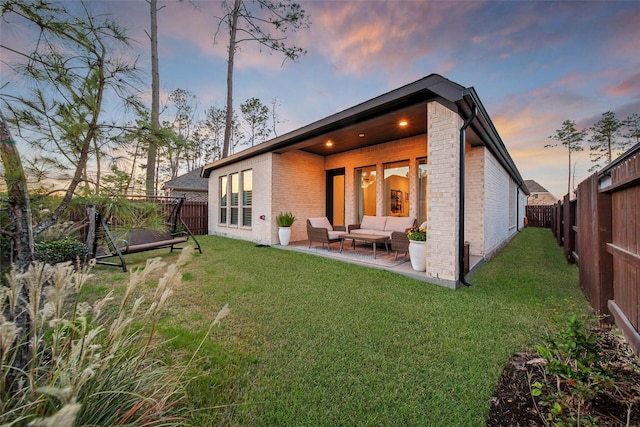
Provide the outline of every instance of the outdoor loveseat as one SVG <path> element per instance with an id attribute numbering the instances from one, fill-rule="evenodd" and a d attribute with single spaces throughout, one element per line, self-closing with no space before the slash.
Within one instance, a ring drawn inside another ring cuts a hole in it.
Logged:
<path id="1" fill-rule="evenodd" d="M 382 216 L 374 216 L 364 215 L 360 224 L 349 225 L 348 230 L 350 234 L 385 235 L 389 237 L 391 245 L 391 249 L 395 251 L 396 259 L 399 252 L 408 252 L 409 241 L 407 235 L 408 230 L 416 226 L 416 219 L 412 217 Z"/>

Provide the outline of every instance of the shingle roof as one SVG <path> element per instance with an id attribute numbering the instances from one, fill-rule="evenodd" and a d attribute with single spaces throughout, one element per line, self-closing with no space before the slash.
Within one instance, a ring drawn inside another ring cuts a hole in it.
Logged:
<path id="1" fill-rule="evenodd" d="M 176 190 L 207 191 L 208 189 L 208 179 L 200 176 L 201 172 L 201 168 L 197 168 L 187 173 L 166 182 L 163 187 L 166 188 Z"/>
<path id="2" fill-rule="evenodd" d="M 525 180 L 525 184 L 531 193 L 548 193 L 550 192 L 541 185 L 534 180 Z"/>

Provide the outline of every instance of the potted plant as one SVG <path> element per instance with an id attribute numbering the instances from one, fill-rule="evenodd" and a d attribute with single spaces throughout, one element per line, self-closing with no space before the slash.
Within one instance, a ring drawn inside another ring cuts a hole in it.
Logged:
<path id="1" fill-rule="evenodd" d="M 426 227 L 413 227 L 408 232 L 410 261 L 414 270 L 419 271 L 426 271 Z"/>
<path id="2" fill-rule="evenodd" d="M 284 246 L 288 245 L 290 240 L 291 234 L 291 227 L 296 219 L 294 215 L 290 212 L 280 212 L 276 218 L 277 224 L 279 227 L 279 234 L 280 244 Z"/>

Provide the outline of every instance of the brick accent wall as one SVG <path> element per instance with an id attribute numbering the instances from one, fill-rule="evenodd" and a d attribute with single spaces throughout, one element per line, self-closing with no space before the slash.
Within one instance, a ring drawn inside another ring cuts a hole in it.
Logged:
<path id="1" fill-rule="evenodd" d="M 485 150 L 485 234 L 484 255 L 488 257 L 493 254 L 508 241 L 511 235 L 517 231 L 516 227 L 509 228 L 510 218 L 509 194 L 511 178 L 494 157 L 490 154 L 488 150 Z"/>
<path id="2" fill-rule="evenodd" d="M 270 225 L 272 224 L 271 244 L 279 243 L 277 225 L 275 221 L 276 216 L 282 211 L 291 211 L 297 218 L 292 227 L 291 241 L 307 240 L 306 219 L 312 217 L 325 216 L 326 190 L 325 160 L 323 157 L 300 151 L 293 151 L 279 155 L 273 154 L 272 185 L 272 200 Z"/>
<path id="3" fill-rule="evenodd" d="M 469 249 L 470 255 L 482 257 L 484 255 L 485 211 L 485 156 L 487 151 L 485 147 L 471 147 L 468 143 L 466 147 L 465 172 L 465 241 L 469 242 Z"/>
<path id="4" fill-rule="evenodd" d="M 459 172 L 459 130 L 463 123 L 457 113 L 450 110 L 437 102 L 432 102 L 427 105 L 428 156 L 428 195 L 427 262 L 426 275 L 439 280 L 455 284 L 458 277 L 458 266 L 457 259 L 458 246 Z"/>
<path id="5" fill-rule="evenodd" d="M 172 190 L 168 193 L 173 197 L 185 197 L 185 201 L 208 202 L 208 196 L 207 191 L 190 191 Z"/>

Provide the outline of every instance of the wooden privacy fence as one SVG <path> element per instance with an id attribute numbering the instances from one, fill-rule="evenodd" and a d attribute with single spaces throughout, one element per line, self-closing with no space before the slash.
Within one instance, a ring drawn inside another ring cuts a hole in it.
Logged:
<path id="1" fill-rule="evenodd" d="M 554 205 L 526 205 L 526 214 L 528 225 L 536 227 L 552 228 L 553 214 Z"/>
<path id="2" fill-rule="evenodd" d="M 187 225 L 193 234 L 198 235 L 204 235 L 208 234 L 208 202 L 185 201 L 183 205 L 181 215 L 183 220 Z"/>
<path id="3" fill-rule="evenodd" d="M 636 354 L 640 353 L 640 146 L 639 144 L 602 171 L 591 176 L 579 184 L 574 201 L 567 194 L 561 202 L 553 206 L 552 230 L 559 244 L 564 247 L 564 253 L 568 262 L 577 264 L 579 269 L 580 285 L 597 314 L 611 315 L 633 348 Z"/>

